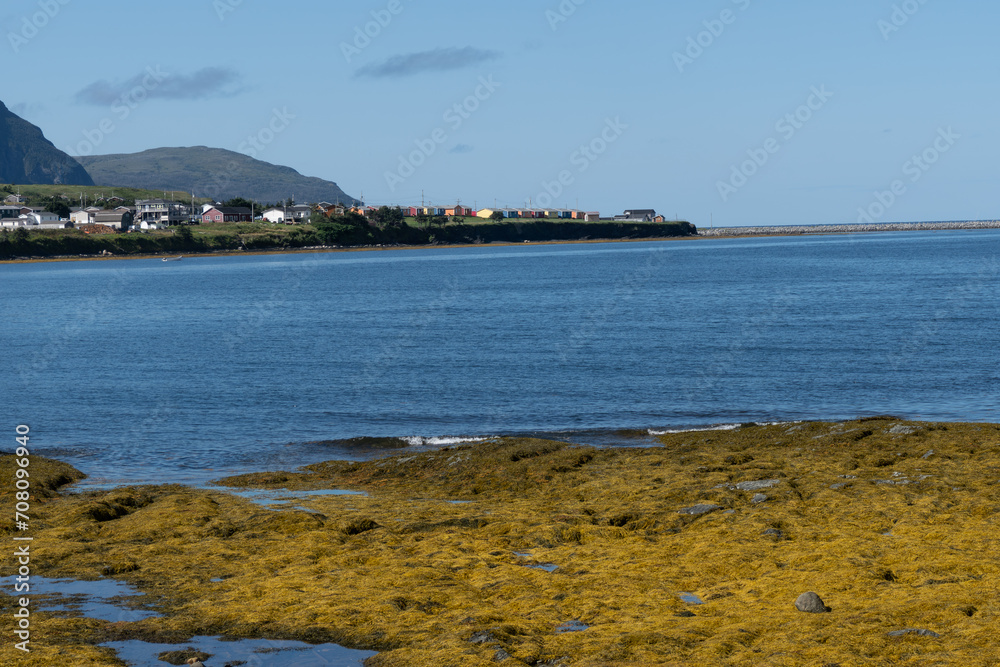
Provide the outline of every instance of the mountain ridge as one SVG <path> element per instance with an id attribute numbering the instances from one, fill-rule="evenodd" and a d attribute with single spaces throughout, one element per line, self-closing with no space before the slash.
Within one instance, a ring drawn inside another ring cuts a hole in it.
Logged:
<path id="1" fill-rule="evenodd" d="M 292 197 L 301 202 L 325 201 L 352 204 L 358 201 L 344 192 L 336 183 L 315 177 L 307 177 L 290 167 L 265 162 L 237 152 L 204 146 L 155 148 L 133 153 L 87 156 L 77 158 L 97 185 L 183 191 L 221 201 L 241 197 L 263 202 L 277 202 Z"/>
<path id="2" fill-rule="evenodd" d="M 30 185 L 94 185 L 91 176 L 81 164 L 72 157 L 59 149 L 45 137 L 41 129 L 10 111 L 4 103 L 0 100 L 0 182 Z"/>

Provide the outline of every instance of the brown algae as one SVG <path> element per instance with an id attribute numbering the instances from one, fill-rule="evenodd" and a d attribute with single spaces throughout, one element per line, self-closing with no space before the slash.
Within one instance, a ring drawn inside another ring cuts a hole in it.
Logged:
<path id="1" fill-rule="evenodd" d="M 295 472 L 272 472 L 229 478 L 214 492 L 171 485 L 128 488 L 34 500 L 32 570 L 40 576 L 123 580 L 153 599 L 161 616 L 119 623 L 34 613 L 31 655 L 20 654 L 9 641 L 0 648 L 0 663 L 16 665 L 120 665 L 112 651 L 96 644 L 134 640 L 177 644 L 198 635 L 330 643 L 380 652 L 366 663 L 373 667 L 428 665 L 985 665 L 994 660 L 999 565 L 993 556 L 1000 498 L 1000 425 L 915 423 L 885 417 L 842 423 L 800 423 L 663 435 L 656 449 L 597 449 L 541 440 L 510 438 L 359 463 L 327 462 Z M 226 489 L 282 490 L 295 503 L 267 509 Z M 793 604 L 807 590 L 820 593 L 831 612 L 804 615 Z M 72 470 L 55 463 L 32 483 L 55 488 L 73 478 Z M 301 492 L 348 488 L 368 495 L 312 495 Z M 16 600 L 5 591 L 0 612 L 10 619 Z M 11 462 L 0 458 L 8 480 Z"/>

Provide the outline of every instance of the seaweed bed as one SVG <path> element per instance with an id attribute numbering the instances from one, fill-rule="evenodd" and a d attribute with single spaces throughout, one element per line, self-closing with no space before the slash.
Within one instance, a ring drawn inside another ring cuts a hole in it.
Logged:
<path id="1" fill-rule="evenodd" d="M 380 652 L 366 663 L 369 667 L 475 665 L 995 665 L 998 560 L 993 556 L 1000 485 L 1000 425 L 930 424 L 881 417 L 850 422 L 783 424 L 663 435 L 660 448 L 597 449 L 541 440 L 504 438 L 417 455 L 400 455 L 362 463 L 327 462 L 292 472 L 267 472 L 222 480 L 217 491 L 163 484 L 60 496 L 55 490 L 80 475 L 60 462 L 33 457 L 32 569 L 38 576 L 122 580 L 139 589 L 162 615 L 132 623 L 33 613 L 32 654 L 24 655 L 6 640 L 0 648 L 0 663 L 14 665 L 121 665 L 112 651 L 97 644 L 140 639 L 158 643 L 182 643 L 195 635 L 328 642 Z M 283 489 L 288 502 L 263 507 L 226 489 Z M 805 614 L 794 607 L 799 594 L 817 592 L 831 611 Z M 15 603 L 11 588 L 0 595 L 0 613 L 10 620 Z M 295 495 L 319 489 L 353 489 L 368 495 Z M 4 479 L 11 480 L 12 457 L 0 458 Z M 0 530 L 12 534 L 13 522 L 4 518 Z"/>

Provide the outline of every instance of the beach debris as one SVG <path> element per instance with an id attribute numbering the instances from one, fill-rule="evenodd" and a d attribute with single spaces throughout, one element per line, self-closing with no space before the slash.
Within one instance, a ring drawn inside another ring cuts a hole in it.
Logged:
<path id="1" fill-rule="evenodd" d="M 889 434 L 902 435 L 910 435 L 917 432 L 919 428 L 914 426 L 902 424 L 898 424 L 888 429 Z"/>
<path id="2" fill-rule="evenodd" d="M 677 513 L 695 516 L 706 514 L 721 510 L 723 507 L 713 504 L 698 504 L 691 507 L 681 509 Z"/>
<path id="3" fill-rule="evenodd" d="M 200 659 L 196 657 L 192 657 L 185 662 L 192 667 L 205 667 L 204 663 Z"/>
<path id="4" fill-rule="evenodd" d="M 756 493 L 751 500 L 752 503 L 757 504 L 766 502 L 770 498 L 766 495 L 761 493 Z"/>
<path id="5" fill-rule="evenodd" d="M 808 592 L 800 595 L 795 602 L 795 606 L 800 612 L 807 613 L 826 613 L 833 610 L 825 604 L 818 594 L 812 592 Z"/>
<path id="6" fill-rule="evenodd" d="M 889 632 L 887 636 L 894 637 L 900 637 L 912 634 L 932 638 L 940 638 L 941 635 L 932 631 L 924 629 L 908 628 L 905 629 Z"/>
<path id="7" fill-rule="evenodd" d="M 927 459 L 928 459 L 936 453 L 935 450 L 930 450 L 924 454 L 921 458 L 926 460 Z"/>
<path id="8" fill-rule="evenodd" d="M 775 479 L 771 480 L 750 481 L 737 483 L 735 486 L 737 490 L 744 491 L 758 491 L 774 487 L 781 483 L 781 480 Z"/>

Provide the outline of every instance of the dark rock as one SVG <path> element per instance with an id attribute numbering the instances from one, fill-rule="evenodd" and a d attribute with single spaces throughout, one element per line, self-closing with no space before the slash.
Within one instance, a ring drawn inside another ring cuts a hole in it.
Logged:
<path id="1" fill-rule="evenodd" d="M 674 615 L 675 617 L 688 618 L 696 617 L 696 614 L 688 610 L 683 611 L 679 612 Z"/>
<path id="2" fill-rule="evenodd" d="M 912 634 L 932 638 L 940 638 L 941 635 L 932 631 L 924 629 L 907 628 L 902 630 L 893 631 L 888 633 L 888 636 L 893 637 L 900 637 Z"/>
<path id="3" fill-rule="evenodd" d="M 777 529 L 771 528 L 763 531 L 762 535 L 773 538 L 775 542 L 776 541 L 780 541 L 785 539 L 785 535 L 782 531 Z"/>
<path id="4" fill-rule="evenodd" d="M 830 612 L 831 608 L 825 605 L 819 595 L 813 592 L 808 592 L 800 595 L 795 602 L 795 606 L 800 612 L 809 613 L 823 613 Z"/>
<path id="5" fill-rule="evenodd" d="M 755 494 L 751 500 L 752 503 L 757 504 L 763 503 L 770 499 L 768 496 L 764 494 L 759 493 Z"/>
<path id="6" fill-rule="evenodd" d="M 679 510 L 678 513 L 696 516 L 710 513 L 721 510 L 723 507 L 713 504 L 700 504 Z"/>
<path id="7" fill-rule="evenodd" d="M 469 641 L 471 643 L 475 645 L 493 643 L 497 641 L 495 637 L 487 632 L 478 632 L 473 634 Z"/>

